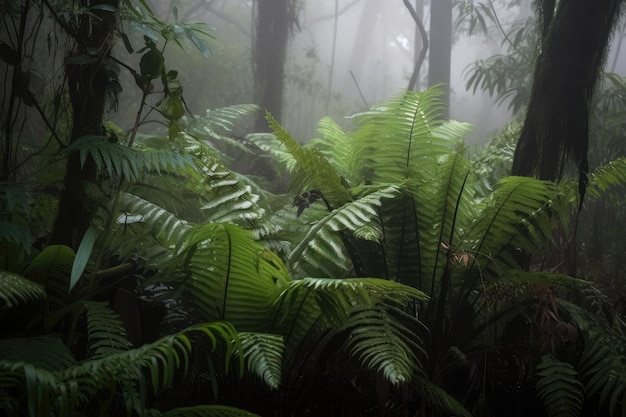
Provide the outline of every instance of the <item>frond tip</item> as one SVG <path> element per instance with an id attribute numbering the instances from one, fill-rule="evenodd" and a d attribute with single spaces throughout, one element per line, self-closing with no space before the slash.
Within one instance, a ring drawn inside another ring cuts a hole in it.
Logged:
<path id="1" fill-rule="evenodd" d="M 577 372 L 571 364 L 556 359 L 549 355 L 544 355 L 537 367 L 539 379 L 537 382 L 537 388 L 538 394 L 545 406 L 549 417 L 574 417 L 579 415 L 580 410 L 583 400 L 584 390 L 582 383 L 577 378 Z"/>

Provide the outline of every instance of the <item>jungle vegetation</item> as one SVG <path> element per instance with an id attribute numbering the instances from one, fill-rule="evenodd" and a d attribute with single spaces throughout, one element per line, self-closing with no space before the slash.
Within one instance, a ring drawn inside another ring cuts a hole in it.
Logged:
<path id="1" fill-rule="evenodd" d="M 484 147 L 467 147 L 464 141 L 473 126 L 447 118 L 442 88 L 407 91 L 352 116 L 350 129 L 325 116 L 317 125 L 317 134 L 304 144 L 293 138 L 272 113 L 256 104 L 234 104 L 191 115 L 186 106 L 179 70 L 164 57 L 166 48 L 192 48 L 209 57 L 212 32 L 204 25 L 157 17 L 145 0 L 40 1 L 0 2 L 6 32 L 0 40 L 0 57 L 4 82 L 0 193 L 0 414 L 11 416 L 567 416 L 626 416 L 626 330 L 623 306 L 624 254 L 618 236 L 624 225 L 623 191 L 626 180 L 626 159 L 615 148 L 623 149 L 626 80 L 600 71 L 606 51 L 594 49 L 593 59 L 569 57 L 581 70 L 570 83 L 545 90 L 553 50 L 578 22 L 568 19 L 570 9 L 587 1 L 545 2 L 537 14 L 544 23 L 534 35 L 517 39 L 534 52 L 535 78 L 526 85 L 491 77 L 508 58 L 476 69 L 468 82 L 514 103 L 576 104 L 554 115 L 529 112 L 510 123 Z M 126 131 L 106 118 L 125 90 L 133 88 L 140 98 L 126 111 L 135 112 L 135 124 Z M 576 143 L 558 142 L 555 148 L 541 148 L 538 162 L 528 160 L 528 143 L 572 139 L 567 120 L 583 123 Z M 620 1 L 601 0 L 595 25 L 617 22 Z M 248 117 L 264 120 L 266 126 L 239 139 L 233 132 Z M 236 160 L 259 161 L 259 170 L 235 171 Z M 528 133 L 557 124 L 568 127 L 545 137 Z M 161 131 L 146 128 L 148 117 L 158 119 Z M 609 31 L 593 39 L 605 49 Z M 118 60 L 115 47 L 126 51 L 130 59 Z M 289 14 L 264 16 L 289 21 Z M 581 100 L 571 103 L 565 89 Z M 564 168 L 572 156 L 573 169 Z"/>

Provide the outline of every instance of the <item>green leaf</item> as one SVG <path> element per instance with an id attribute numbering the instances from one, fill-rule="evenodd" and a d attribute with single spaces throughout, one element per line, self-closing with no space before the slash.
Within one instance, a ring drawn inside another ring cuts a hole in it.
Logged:
<path id="1" fill-rule="evenodd" d="M 71 272 L 69 287 L 70 292 L 73 287 L 74 287 L 81 277 L 85 269 L 91 255 L 95 241 L 98 235 L 98 230 L 91 225 L 83 237 L 80 244 L 75 257 Z"/>

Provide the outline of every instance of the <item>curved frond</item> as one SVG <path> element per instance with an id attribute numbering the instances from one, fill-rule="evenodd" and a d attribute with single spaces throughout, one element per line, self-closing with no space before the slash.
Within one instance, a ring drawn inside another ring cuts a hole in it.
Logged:
<path id="1" fill-rule="evenodd" d="M 595 169 L 594 172 L 589 174 L 589 181 L 587 187 L 587 193 L 591 196 L 597 198 L 614 187 L 624 186 L 626 183 L 626 157 L 620 157 L 599 168 Z M 622 194 L 620 193 L 619 197 L 621 198 Z"/>
<path id="2" fill-rule="evenodd" d="M 145 390 L 136 388 L 139 386 L 146 387 L 148 378 L 155 394 L 172 384 L 176 372 L 186 372 L 190 364 L 190 357 L 194 348 L 190 337 L 191 333 L 202 333 L 209 341 L 209 349 L 214 351 L 219 341 L 226 341 L 223 345 L 227 347 L 225 358 L 226 368 L 236 352 L 241 366 L 243 366 L 243 350 L 236 331 L 231 324 L 224 322 L 214 322 L 195 325 L 179 333 L 164 337 L 155 342 L 135 349 L 86 360 L 79 363 L 60 363 L 66 366 L 61 369 L 60 364 L 51 371 L 20 359 L 19 354 L 10 360 L 0 360 L 0 374 L 5 375 L 7 381 L 18 381 L 13 387 L 22 391 L 15 394 L 25 397 L 31 415 L 47 415 L 51 413 L 61 415 L 68 415 L 87 406 L 92 401 L 97 401 L 99 395 L 109 395 L 120 387 L 134 387 L 139 398 L 129 398 L 125 405 L 129 413 L 138 402 L 145 404 Z"/>
<path id="3" fill-rule="evenodd" d="M 378 209 L 382 204 L 381 200 L 393 198 L 398 195 L 398 188 L 390 186 L 369 193 L 332 211 L 309 228 L 306 234 L 295 247 L 289 255 L 289 260 L 292 265 L 292 270 L 301 271 L 300 275 L 335 277 L 339 275 L 340 271 L 346 271 L 350 265 L 350 255 L 345 247 L 339 232 L 357 233 L 365 227 L 375 228 L 378 223 Z"/>
<path id="4" fill-rule="evenodd" d="M 290 282 L 275 301 L 275 327 L 287 333 L 286 343 L 292 342 L 299 343 L 311 329 L 314 324 L 322 317 L 329 325 L 339 328 L 345 325 L 354 310 L 374 306 L 378 303 L 392 300 L 399 304 L 407 303 L 411 300 L 427 300 L 428 298 L 424 293 L 414 288 L 395 282 L 383 279 L 373 278 L 351 278 L 345 279 L 306 278 Z"/>
<path id="5" fill-rule="evenodd" d="M 0 312 L 14 307 L 20 304 L 45 299 L 46 293 L 42 286 L 20 275 L 5 271 L 0 271 Z"/>
<path id="6" fill-rule="evenodd" d="M 241 342 L 247 367 L 250 372 L 260 378 L 271 388 L 275 390 L 279 389 L 281 380 L 282 370 L 282 364 L 285 346 L 284 345 L 282 336 L 270 334 L 262 333 L 241 332 L 239 335 Z"/>
<path id="7" fill-rule="evenodd" d="M 577 378 L 577 372 L 571 364 L 556 359 L 549 355 L 544 355 L 537 367 L 537 375 L 539 378 L 537 382 L 537 390 L 540 398 L 544 404 L 549 417 L 575 417 L 579 415 L 584 396 L 584 391 L 582 383 Z"/>
<path id="8" fill-rule="evenodd" d="M 271 304 L 276 295 L 289 280 L 286 269 L 279 258 L 253 239 L 252 233 L 230 224 L 208 224 L 195 226 L 179 242 L 174 263 L 170 269 L 157 279 L 167 279 L 178 280 L 194 303 L 196 309 L 207 320 L 229 320 L 242 330 L 251 329 L 261 329 L 267 326 L 270 319 Z"/>
<path id="9" fill-rule="evenodd" d="M 337 171 L 341 176 L 349 181 L 359 181 L 355 178 L 352 178 L 353 174 L 351 164 L 352 160 L 351 149 L 351 143 L 349 135 L 343 131 L 341 127 L 329 117 L 324 117 L 317 123 L 317 130 L 321 137 L 315 138 L 310 140 L 307 146 L 311 146 L 317 148 Z"/>
<path id="10" fill-rule="evenodd" d="M 181 121 L 184 128 L 188 133 L 202 139 L 215 140 L 219 140 L 244 151 L 249 150 L 235 140 L 224 135 L 224 133 L 232 131 L 235 127 L 234 122 L 259 110 L 259 106 L 252 104 L 238 104 L 236 105 L 228 106 L 215 109 L 207 109 L 205 115 L 189 117 L 185 116 Z"/>

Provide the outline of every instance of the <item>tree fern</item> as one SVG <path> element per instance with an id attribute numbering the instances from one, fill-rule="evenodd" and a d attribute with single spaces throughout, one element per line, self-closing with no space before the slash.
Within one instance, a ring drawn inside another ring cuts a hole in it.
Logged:
<path id="1" fill-rule="evenodd" d="M 544 355 L 537 367 L 537 375 L 539 378 L 537 382 L 537 388 L 539 397 L 543 402 L 549 417 L 574 417 L 579 415 L 584 396 L 584 391 L 582 383 L 577 378 L 577 372 L 571 364 L 564 362 L 558 360 L 549 355 Z"/>

